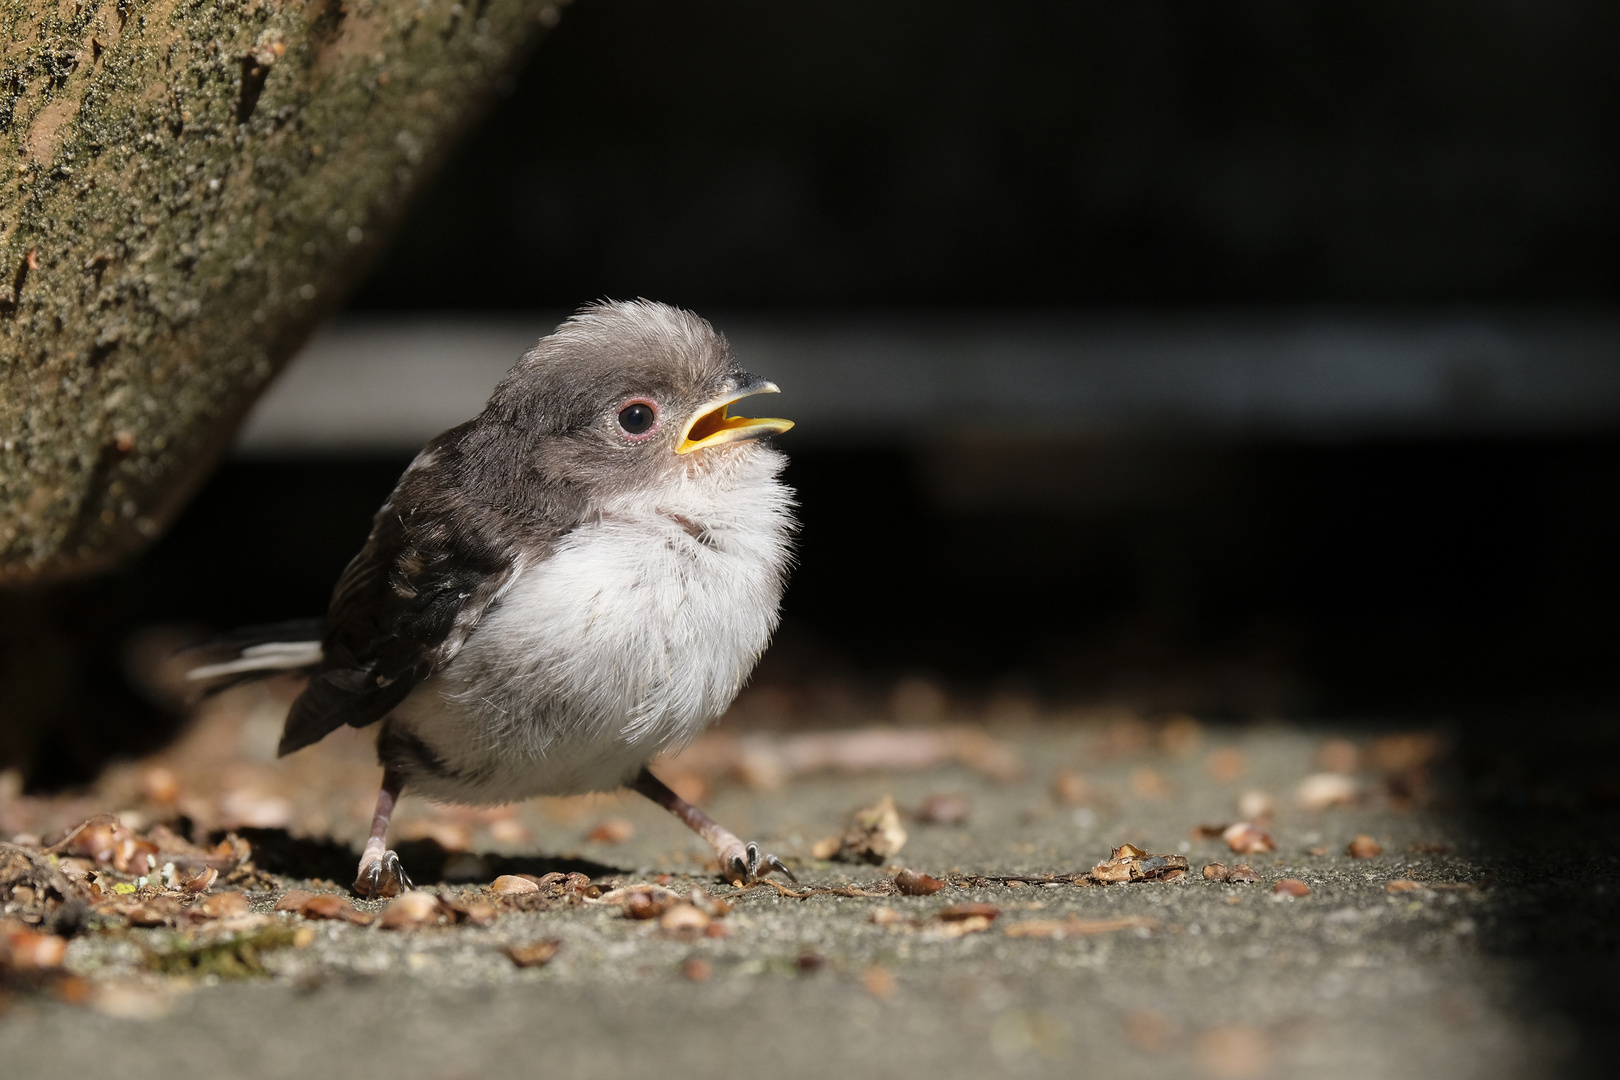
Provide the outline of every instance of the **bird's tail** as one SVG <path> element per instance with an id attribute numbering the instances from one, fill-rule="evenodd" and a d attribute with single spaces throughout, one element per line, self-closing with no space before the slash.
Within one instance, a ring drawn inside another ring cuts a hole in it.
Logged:
<path id="1" fill-rule="evenodd" d="M 213 691 L 280 672 L 311 670 L 322 660 L 322 623 L 319 619 L 295 621 L 245 628 L 198 643 L 187 648 L 224 652 L 229 658 L 219 662 L 201 665 L 188 671 L 186 677 L 192 681 L 220 681 Z"/>

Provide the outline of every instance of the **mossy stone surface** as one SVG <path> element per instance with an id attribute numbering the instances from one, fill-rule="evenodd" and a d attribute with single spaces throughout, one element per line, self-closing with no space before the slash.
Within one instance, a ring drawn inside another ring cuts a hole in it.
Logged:
<path id="1" fill-rule="evenodd" d="M 158 534 L 209 470 L 252 401 L 353 281 L 390 221 L 477 108 L 559 15 L 559 4 L 524 0 L 469 2 L 112 0 L 48 3 L 0 0 L 0 586 L 77 576 L 114 565 Z"/>

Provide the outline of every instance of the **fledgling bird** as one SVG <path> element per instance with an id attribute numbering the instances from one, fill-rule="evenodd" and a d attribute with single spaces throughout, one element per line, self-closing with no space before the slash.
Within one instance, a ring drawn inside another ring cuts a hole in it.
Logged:
<path id="1" fill-rule="evenodd" d="M 247 678 L 288 670 L 307 671 L 310 681 L 290 709 L 278 751 L 285 756 L 341 727 L 380 724 L 376 748 L 385 774 L 354 889 L 365 897 L 391 896 L 412 884 L 386 840 L 390 812 L 405 789 L 444 802 L 485 805 L 630 787 L 665 807 L 712 845 L 727 875 L 748 879 L 787 867 L 684 802 L 646 768 L 652 757 L 683 745 L 728 708 L 776 629 L 794 529 L 792 492 L 778 479 L 787 459 L 762 439 L 790 429 L 790 420 L 731 416 L 733 402 L 779 388 L 739 367 L 726 340 L 701 317 L 666 305 L 637 300 L 587 305 L 518 360 L 477 416 L 433 439 L 412 462 L 375 518 L 370 537 L 338 581 L 318 640 L 240 639 L 236 658 L 190 671 L 192 679 Z"/>

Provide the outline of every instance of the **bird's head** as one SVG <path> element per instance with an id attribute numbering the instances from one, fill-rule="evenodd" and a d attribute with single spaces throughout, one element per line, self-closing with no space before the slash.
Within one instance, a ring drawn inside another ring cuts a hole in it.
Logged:
<path id="1" fill-rule="evenodd" d="M 725 338 L 700 316 L 667 305 L 640 300 L 594 304 L 583 308 L 527 353 L 498 386 L 484 415 L 526 444 L 525 455 L 550 478 L 610 491 L 646 487 L 722 465 L 729 458 L 759 452 L 758 439 L 788 431 L 794 424 L 786 419 L 732 416 L 732 407 L 745 397 L 778 392 L 778 386 L 739 367 Z"/>

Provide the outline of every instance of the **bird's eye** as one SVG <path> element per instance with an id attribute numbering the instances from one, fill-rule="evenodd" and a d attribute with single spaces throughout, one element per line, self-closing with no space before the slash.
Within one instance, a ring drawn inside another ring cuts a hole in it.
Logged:
<path id="1" fill-rule="evenodd" d="M 653 405 L 643 402 L 635 402 L 623 408 L 618 414 L 618 423 L 623 431 L 631 435 L 641 435 L 649 431 L 656 422 L 657 415 Z"/>

